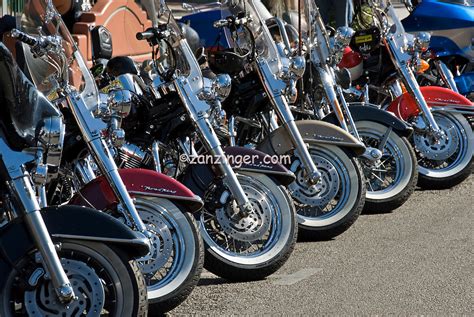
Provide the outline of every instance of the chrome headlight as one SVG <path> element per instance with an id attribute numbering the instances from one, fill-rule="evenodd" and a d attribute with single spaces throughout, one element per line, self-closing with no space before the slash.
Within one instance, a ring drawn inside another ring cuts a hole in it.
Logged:
<path id="1" fill-rule="evenodd" d="M 300 56 L 296 56 L 291 59 L 290 67 L 290 71 L 298 78 L 301 78 L 303 75 L 305 71 L 306 65 L 306 61 L 304 57 Z"/>
<path id="2" fill-rule="evenodd" d="M 429 33 L 425 32 L 420 32 L 415 36 L 414 41 L 414 47 L 416 51 L 421 52 L 426 52 L 428 49 L 430 44 L 431 36 Z"/>
<path id="3" fill-rule="evenodd" d="M 345 27 L 339 27 L 336 31 L 334 38 L 334 51 L 340 51 L 342 50 L 350 44 L 352 38 L 355 33 L 355 32 L 352 28 L 343 26 Z"/>
<path id="4" fill-rule="evenodd" d="M 227 74 L 220 74 L 216 76 L 216 77 L 212 82 L 212 86 L 215 92 L 217 97 L 222 101 L 226 99 L 229 95 L 231 91 L 232 81 L 231 77 Z"/>
<path id="5" fill-rule="evenodd" d="M 114 90 L 109 92 L 109 97 L 108 104 L 110 111 L 112 115 L 116 115 L 121 118 L 124 118 L 128 116 L 131 110 L 133 99 L 132 93 L 128 90 Z"/>

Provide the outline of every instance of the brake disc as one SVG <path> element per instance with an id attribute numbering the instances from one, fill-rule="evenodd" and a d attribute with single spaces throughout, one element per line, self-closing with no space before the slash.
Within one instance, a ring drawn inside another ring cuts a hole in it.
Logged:
<path id="1" fill-rule="evenodd" d="M 104 289 L 100 279 L 92 268 L 88 267 L 85 263 L 78 261 L 66 259 L 61 259 L 62 266 L 70 281 L 77 299 L 66 305 L 60 302 L 57 296 L 51 281 L 42 280 L 41 284 L 31 290 L 26 291 L 24 295 L 25 307 L 29 316 L 39 316 L 43 317 L 52 316 L 82 316 L 83 312 L 88 312 L 87 316 L 99 316 L 104 306 L 105 298 Z M 38 270 L 43 270 L 39 268 L 31 274 L 31 278 L 36 279 Z"/>
<path id="2" fill-rule="evenodd" d="M 292 197 L 300 203 L 311 206 L 316 206 L 323 208 L 331 201 L 335 198 L 339 190 L 340 182 L 339 174 L 333 164 L 325 158 L 318 156 L 313 156 L 313 160 L 318 169 L 321 174 L 321 180 L 317 187 L 308 184 L 305 177 L 303 169 L 299 163 L 297 167 L 296 165 L 292 170 L 296 175 L 296 181 L 289 185 L 288 187 L 292 194 Z"/>
<path id="3" fill-rule="evenodd" d="M 225 233 L 227 235 L 237 240 L 249 242 L 260 239 L 270 230 L 271 224 L 271 211 L 265 198 L 257 191 L 247 185 L 246 190 L 247 196 L 253 208 L 253 212 L 249 213 L 245 218 L 238 215 L 233 216 L 238 207 L 232 202 L 216 210 L 217 221 L 221 226 Z"/>
<path id="4" fill-rule="evenodd" d="M 444 117 L 437 117 L 437 123 L 444 135 L 436 142 L 432 137 L 425 134 L 415 133 L 413 137 L 416 148 L 422 155 L 425 158 L 438 161 L 443 161 L 455 154 L 460 144 L 460 140 L 455 125 L 448 119 Z"/>
<path id="5" fill-rule="evenodd" d="M 148 230 L 152 235 L 150 242 L 151 242 L 150 251 L 147 255 L 138 260 L 141 269 L 144 274 L 153 274 L 168 262 L 173 253 L 173 237 L 168 224 L 166 223 L 161 215 L 140 210 L 139 213 Z"/>

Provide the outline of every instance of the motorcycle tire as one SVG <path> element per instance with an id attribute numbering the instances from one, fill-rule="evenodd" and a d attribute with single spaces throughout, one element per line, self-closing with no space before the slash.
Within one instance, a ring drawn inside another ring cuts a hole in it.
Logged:
<path id="1" fill-rule="evenodd" d="M 463 115 L 454 113 L 440 112 L 433 112 L 433 115 L 441 130 L 445 132 L 445 136 L 437 144 L 433 144 L 423 134 L 414 133 L 411 140 L 417 154 L 419 175 L 418 178 L 418 186 L 427 189 L 445 189 L 453 187 L 459 184 L 471 175 L 473 163 L 474 145 L 474 134 L 469 123 Z M 433 157 L 427 157 L 427 151 Z"/>
<path id="2" fill-rule="evenodd" d="M 70 240 L 64 240 L 58 253 L 65 271 L 78 298 L 67 306 L 59 302 L 50 280 L 45 278 L 45 274 L 42 266 L 36 262 L 34 250 L 27 254 L 17 262 L 6 278 L 5 286 L 0 292 L 0 315 L 5 317 L 24 316 L 68 315 L 72 312 L 76 311 L 86 315 L 90 314 L 96 316 L 125 316 L 123 317 L 147 316 L 148 308 L 145 282 L 136 262 L 128 259 L 119 252 L 101 243 Z M 32 286 L 30 281 L 36 282 Z M 99 315 L 97 310 L 101 310 Z"/>
<path id="3" fill-rule="evenodd" d="M 151 252 L 143 258 L 137 260 L 147 283 L 149 307 L 149 315 L 154 316 L 162 315 L 181 304 L 191 293 L 199 281 L 204 261 L 204 246 L 194 216 L 188 212 L 184 212 L 175 204 L 169 200 L 140 196 L 136 196 L 135 203 L 137 210 L 147 229 L 153 234 Z"/>
<path id="4" fill-rule="evenodd" d="M 339 235 L 349 229 L 359 216 L 364 206 L 366 193 L 365 179 L 359 162 L 337 146 L 326 144 L 318 144 L 309 146 L 309 151 L 318 169 L 322 173 L 319 189 L 308 185 L 305 180 L 304 172 L 298 159 L 294 160 L 290 168 L 296 175 L 296 180 L 288 186 L 296 206 L 300 237 L 306 239 L 327 240 Z"/>
<path id="5" fill-rule="evenodd" d="M 205 260 L 204 267 L 211 272 L 230 281 L 248 281 L 261 280 L 277 271 L 287 260 L 295 247 L 297 236 L 297 225 L 294 205 L 285 188 L 266 175 L 256 173 L 239 171 L 237 177 L 254 209 L 253 213 L 237 220 L 229 215 L 229 211 L 235 206 L 232 198 L 228 204 L 214 210 L 206 210 L 207 202 L 198 220 L 205 245 Z"/>
<path id="6" fill-rule="evenodd" d="M 416 154 L 407 138 L 399 135 L 392 130 L 383 149 L 383 154 L 381 159 L 374 163 L 361 159 L 361 164 L 365 175 L 367 187 L 365 205 L 364 210 L 372 213 L 379 212 L 383 213 L 391 211 L 403 205 L 413 193 L 416 187 L 418 175 Z M 365 145 L 377 148 L 390 127 L 375 122 L 367 121 L 356 121 L 355 123 L 359 134 Z"/>

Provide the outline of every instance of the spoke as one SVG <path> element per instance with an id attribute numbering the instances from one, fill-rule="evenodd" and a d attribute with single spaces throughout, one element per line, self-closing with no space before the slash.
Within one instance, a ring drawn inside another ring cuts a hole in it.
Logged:
<path id="1" fill-rule="evenodd" d="M 374 173 L 372 173 L 373 176 L 382 182 L 383 185 L 384 181 L 384 180 L 379 177 Z"/>
<path id="2" fill-rule="evenodd" d="M 369 181 L 368 183 L 370 188 L 371 188 L 371 191 L 375 191 L 372 185 L 372 182 Z"/>
<path id="3" fill-rule="evenodd" d="M 383 137 L 379 144 L 378 148 L 380 151 L 384 151 L 383 150 L 393 129 L 392 127 L 389 127 Z"/>

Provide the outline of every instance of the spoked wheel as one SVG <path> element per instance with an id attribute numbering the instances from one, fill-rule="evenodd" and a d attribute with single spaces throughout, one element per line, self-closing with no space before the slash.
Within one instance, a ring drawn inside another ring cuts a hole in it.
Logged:
<path id="1" fill-rule="evenodd" d="M 309 238 L 328 239 L 336 236 L 347 230 L 355 221 L 360 214 L 365 202 L 365 190 L 364 177 L 359 163 L 345 152 L 336 146 L 323 144 L 311 145 L 309 150 L 315 164 L 322 175 L 320 185 L 311 185 L 306 182 L 305 173 L 299 160 L 295 159 L 290 169 L 296 174 L 296 181 L 289 185 L 289 189 L 292 194 L 297 210 L 300 234 Z"/>
<path id="2" fill-rule="evenodd" d="M 182 211 L 170 201 L 163 199 L 137 197 L 135 204 L 140 215 L 148 230 L 153 234 L 150 254 L 138 260 L 147 285 L 150 315 L 159 315 L 176 307 L 187 298 L 199 281 L 204 259 L 203 243 L 198 231 L 197 225 L 192 215 Z"/>
<path id="3" fill-rule="evenodd" d="M 6 283 L 0 294 L 1 302 L 0 315 L 5 317 L 14 316 L 123 316 L 147 316 L 147 301 L 143 278 L 135 261 L 124 260 L 113 250 L 104 244 L 88 242 L 64 241 L 59 255 L 65 271 L 78 298 L 67 305 L 62 304 L 58 299 L 50 280 L 45 274 L 43 267 L 35 261 L 35 252 L 27 255 L 16 264 L 17 270 L 12 270 L 6 278 Z"/>
<path id="4" fill-rule="evenodd" d="M 459 114 L 440 112 L 433 112 L 433 115 L 439 127 L 444 133 L 440 140 L 436 140 L 429 135 L 415 131 L 412 140 L 415 148 L 418 161 L 419 178 L 418 185 L 424 188 L 441 189 L 452 187 L 460 183 L 470 175 L 472 166 L 474 146 L 474 134 L 466 118 Z"/>
<path id="5" fill-rule="evenodd" d="M 374 212 L 387 212 L 397 208 L 404 204 L 414 191 L 417 183 L 417 162 L 415 152 L 407 139 L 399 135 L 386 126 L 375 122 L 365 121 L 357 121 L 356 126 L 360 136 L 365 145 L 382 151 L 382 158 L 374 162 L 365 159 L 361 159 L 361 164 L 365 175 L 367 187 L 365 209 Z"/>
<path id="6" fill-rule="evenodd" d="M 290 255 L 296 242 L 297 228 L 293 203 L 283 187 L 278 185 L 271 179 L 265 175 L 246 172 L 239 172 L 238 179 L 241 185 L 253 207 L 253 212 L 245 216 L 241 216 L 237 212 L 238 208 L 227 189 L 223 185 L 213 184 L 206 194 L 204 210 L 199 220 L 200 226 L 206 249 L 205 264 L 206 269 L 228 280 L 243 281 L 262 279 L 278 270 L 286 261 Z"/>

